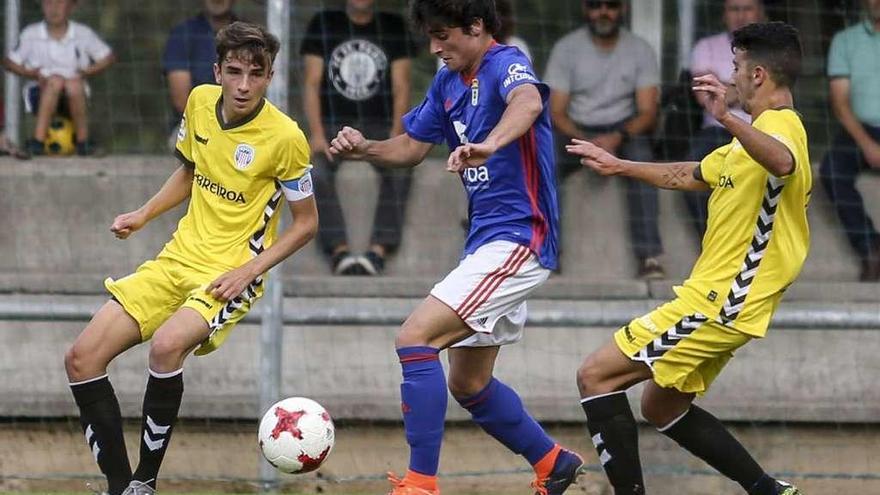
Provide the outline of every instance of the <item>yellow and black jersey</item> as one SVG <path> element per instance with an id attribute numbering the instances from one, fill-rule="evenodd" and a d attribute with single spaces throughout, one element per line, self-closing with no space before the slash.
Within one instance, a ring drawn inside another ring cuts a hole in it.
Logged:
<path id="1" fill-rule="evenodd" d="M 242 265 L 270 245 L 276 237 L 277 211 L 283 195 L 293 202 L 312 195 L 308 143 L 298 124 L 263 98 L 252 114 L 237 122 L 226 124 L 221 115 L 221 87 L 212 85 L 203 85 L 193 89 L 189 96 L 177 139 L 176 156 L 195 171 L 188 211 L 180 221 L 171 241 L 167 243 L 158 258 L 172 258 L 188 266 L 214 272 L 226 271 Z"/>
<path id="2" fill-rule="evenodd" d="M 790 175 L 782 177 L 773 176 L 749 155 L 737 139 L 711 153 L 699 164 L 702 177 L 712 188 L 708 206 L 708 221 L 701 254 L 689 278 L 675 290 L 678 296 L 698 311 L 728 326 L 757 337 L 763 336 L 785 289 L 793 282 L 801 270 L 809 249 L 809 231 L 807 211 L 812 185 L 811 165 L 809 160 L 806 133 L 798 115 L 791 109 L 764 111 L 753 123 L 754 127 L 782 142 L 791 152 L 795 160 L 795 169 Z"/>

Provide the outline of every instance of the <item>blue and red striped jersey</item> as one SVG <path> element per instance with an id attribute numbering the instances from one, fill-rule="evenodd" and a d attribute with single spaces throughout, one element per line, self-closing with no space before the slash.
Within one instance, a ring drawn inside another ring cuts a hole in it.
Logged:
<path id="1" fill-rule="evenodd" d="M 549 88 L 538 80 L 528 58 L 516 47 L 494 44 L 485 55 L 477 72 L 471 77 L 443 68 L 436 74 L 424 101 L 403 117 L 404 127 L 409 136 L 419 141 L 437 144 L 446 143 L 451 151 L 462 144 L 482 142 L 499 122 L 507 106 L 506 97 L 515 88 L 523 84 L 533 84 L 539 89 L 544 105 L 543 111 L 525 135 L 495 152 L 483 166 L 465 169 L 460 175 L 468 196 L 469 229 L 463 255 L 471 254 L 484 244 L 498 240 L 506 240 L 527 246 L 536 254 L 542 266 L 553 270 L 557 267 L 559 218 L 557 196 L 555 162 L 549 106 Z"/>

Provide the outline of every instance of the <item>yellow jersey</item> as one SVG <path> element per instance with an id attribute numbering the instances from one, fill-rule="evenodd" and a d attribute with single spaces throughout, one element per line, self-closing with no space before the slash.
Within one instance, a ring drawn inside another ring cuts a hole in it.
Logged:
<path id="1" fill-rule="evenodd" d="M 749 155 L 736 138 L 705 157 L 699 166 L 703 179 L 712 189 L 708 205 L 707 229 L 702 242 L 702 252 L 684 286 L 675 287 L 676 294 L 700 312 L 728 326 L 757 337 L 764 336 L 772 316 L 784 292 L 799 274 L 809 250 L 809 231 L 807 212 L 812 186 L 811 164 L 809 160 L 806 133 L 799 116 L 791 109 L 764 111 L 753 123 L 754 127 L 782 142 L 790 150 L 795 161 L 795 171 L 784 177 L 773 176 Z"/>
<path id="2" fill-rule="evenodd" d="M 252 114 L 235 123 L 224 123 L 221 114 L 221 87 L 212 85 L 202 85 L 191 90 L 179 129 L 175 155 L 186 165 L 194 168 L 194 177 L 188 209 L 172 238 L 157 258 L 172 258 L 190 267 L 211 272 L 224 272 L 242 265 L 271 245 L 275 238 L 279 215 L 275 215 L 283 196 L 292 201 L 303 199 L 312 194 L 308 143 L 298 124 L 263 98 Z"/>

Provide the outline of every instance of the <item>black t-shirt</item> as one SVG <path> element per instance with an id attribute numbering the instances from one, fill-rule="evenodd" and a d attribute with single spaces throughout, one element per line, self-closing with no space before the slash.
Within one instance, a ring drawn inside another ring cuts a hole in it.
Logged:
<path id="1" fill-rule="evenodd" d="M 403 18 L 396 14 L 377 12 L 369 24 L 361 25 L 353 24 L 344 11 L 323 11 L 315 15 L 310 22 L 300 50 L 301 55 L 314 55 L 324 58 L 324 73 L 321 85 L 321 112 L 324 121 L 341 124 L 359 120 L 381 121 L 390 122 L 393 114 L 392 87 L 390 69 L 392 61 L 412 57 L 417 49 Z"/>

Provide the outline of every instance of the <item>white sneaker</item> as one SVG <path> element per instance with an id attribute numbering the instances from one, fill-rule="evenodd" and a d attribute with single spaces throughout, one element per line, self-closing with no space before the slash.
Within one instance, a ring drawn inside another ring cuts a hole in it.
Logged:
<path id="1" fill-rule="evenodd" d="M 123 491 L 122 495 L 153 495 L 156 493 L 155 489 L 147 484 L 155 480 L 149 480 L 145 482 L 140 481 L 136 480 L 132 480 L 127 488 Z"/>

